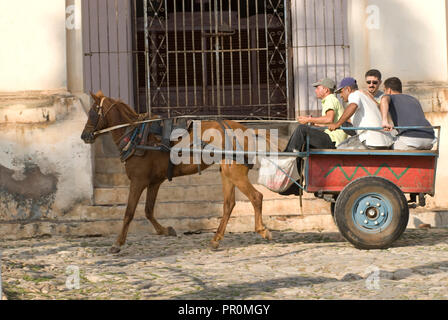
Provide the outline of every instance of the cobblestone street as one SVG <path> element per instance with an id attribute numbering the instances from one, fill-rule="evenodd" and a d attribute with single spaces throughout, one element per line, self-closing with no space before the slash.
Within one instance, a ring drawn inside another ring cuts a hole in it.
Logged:
<path id="1" fill-rule="evenodd" d="M 302 233 L 273 231 L 273 241 L 267 242 L 254 233 L 227 233 L 218 251 L 209 250 L 208 243 L 213 234 L 205 233 L 169 237 L 129 235 L 128 240 L 121 253 L 113 255 L 108 252 L 115 237 L 68 238 L 56 237 L 2 242 L 0 248 L 2 255 L 2 286 L 6 299 L 231 299 L 448 299 L 448 229 L 436 229 L 422 230 L 410 229 L 389 250 L 362 251 L 355 249 L 337 233 Z"/>

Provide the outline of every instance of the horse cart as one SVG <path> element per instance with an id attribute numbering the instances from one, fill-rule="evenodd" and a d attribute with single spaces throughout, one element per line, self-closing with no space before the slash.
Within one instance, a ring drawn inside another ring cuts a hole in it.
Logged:
<path id="1" fill-rule="evenodd" d="M 109 132 L 122 153 L 130 183 L 130 192 L 122 229 L 110 252 L 117 253 L 125 242 L 129 225 L 133 218 L 138 201 L 143 190 L 147 189 L 145 212 L 159 235 L 176 235 L 173 227 L 165 227 L 158 223 L 154 216 L 154 205 L 160 184 L 173 177 L 197 173 L 211 165 L 201 162 L 197 165 L 186 164 L 174 165 L 171 160 L 172 153 L 203 154 L 204 152 L 233 157 L 242 155 L 247 159 L 252 156 L 301 158 L 302 163 L 299 179 L 293 179 L 284 172 L 301 190 L 300 197 L 304 191 L 329 202 L 335 223 L 343 236 L 356 247 L 362 249 L 381 249 L 390 247 L 401 235 L 407 227 L 410 207 L 425 206 L 425 195 L 434 196 L 437 162 L 439 154 L 440 127 L 433 127 L 438 132 L 437 145 L 431 150 L 404 151 L 394 150 L 311 150 L 308 142 L 304 151 L 300 152 L 262 151 L 250 151 L 247 147 L 227 149 L 227 144 L 212 148 L 191 130 L 185 131 L 188 138 L 199 143 L 180 147 L 170 139 L 172 119 L 143 119 L 124 103 L 104 96 L 100 93 L 92 95 L 94 102 L 89 112 L 89 117 L 81 137 L 85 143 L 94 143 L 96 136 Z M 211 241 L 212 247 L 217 248 L 224 235 L 226 226 L 235 203 L 235 186 L 248 197 L 254 207 L 255 221 L 255 231 L 266 239 L 271 239 L 272 235 L 262 222 L 262 194 L 253 187 L 248 178 L 249 165 L 235 162 L 231 165 L 220 161 L 224 200 L 223 217 L 215 235 Z M 204 123 L 201 134 L 208 128 L 225 134 L 227 127 L 231 129 L 248 129 L 240 123 L 251 123 L 250 119 L 243 121 L 191 116 L 180 117 Z M 382 130 L 382 128 L 342 128 L 349 130 Z M 138 140 L 145 132 L 151 141 Z M 396 129 L 418 129 L 416 126 Z M 132 156 L 139 152 L 141 156 Z"/>
<path id="2" fill-rule="evenodd" d="M 407 227 L 409 218 L 409 208 L 424 207 L 426 204 L 425 195 L 434 196 L 437 162 L 439 154 L 440 127 L 431 127 L 437 130 L 438 135 L 436 147 L 432 150 L 417 150 L 411 151 L 389 150 L 322 150 L 310 149 L 308 140 L 305 152 L 251 152 L 222 150 L 214 149 L 214 152 L 234 156 L 241 153 L 247 156 L 262 155 L 260 156 L 300 157 L 303 164 L 299 179 L 293 181 L 303 192 L 312 193 L 318 198 L 324 199 L 330 203 L 332 215 L 335 223 L 343 237 L 359 249 L 384 249 L 389 247 L 400 237 Z M 383 128 L 352 128 L 341 129 L 357 131 L 379 131 Z M 178 149 L 187 152 L 201 153 L 205 150 Z M 417 129 L 421 127 L 397 127 L 396 130 Z M 294 180 L 287 173 L 277 166 L 289 179 Z"/>
<path id="3" fill-rule="evenodd" d="M 294 156 L 302 158 L 303 168 L 300 179 L 292 181 L 304 192 L 312 193 L 318 198 L 324 199 L 330 203 L 332 215 L 335 223 L 343 237 L 359 249 L 384 249 L 389 247 L 400 237 L 407 227 L 409 218 L 409 208 L 424 207 L 426 203 L 425 195 L 434 196 L 437 162 L 439 154 L 440 127 L 431 127 L 437 130 L 438 136 L 436 146 L 433 150 L 415 150 L 411 151 L 389 150 L 311 150 L 308 143 L 304 152 L 269 152 L 265 153 L 255 152 L 241 152 L 245 155 L 254 155 L 288 157 Z M 341 128 L 348 130 L 360 131 L 370 130 L 375 131 L 382 130 L 382 128 Z M 236 155 L 236 151 L 214 150 L 223 154 Z M 397 127 L 396 130 L 419 129 L 419 127 Z M 287 173 L 277 166 L 289 179 L 293 180 Z M 192 150 L 197 153 L 203 150 Z M 186 148 L 182 151 L 191 151 Z"/>

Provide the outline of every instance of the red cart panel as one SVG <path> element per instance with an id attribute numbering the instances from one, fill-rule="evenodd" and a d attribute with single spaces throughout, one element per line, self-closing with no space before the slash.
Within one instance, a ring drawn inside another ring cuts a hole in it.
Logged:
<path id="1" fill-rule="evenodd" d="M 351 153 L 350 151 L 344 152 L 326 151 L 315 154 L 311 154 L 308 160 L 308 165 L 306 170 L 307 182 L 306 192 L 340 192 L 350 182 L 362 177 L 369 176 L 375 176 L 382 177 L 389 180 L 395 184 L 405 193 L 421 193 L 433 195 L 435 186 L 435 172 L 437 157 L 437 153 L 425 152 L 409 152 L 383 151 L 379 152 L 371 151 L 365 152 L 366 155 L 359 151 Z"/>

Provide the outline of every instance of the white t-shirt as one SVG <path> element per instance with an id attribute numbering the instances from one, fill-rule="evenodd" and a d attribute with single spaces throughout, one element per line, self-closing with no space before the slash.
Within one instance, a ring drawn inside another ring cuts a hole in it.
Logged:
<path id="1" fill-rule="evenodd" d="M 379 90 L 374 97 L 375 100 L 379 103 L 381 102 L 381 98 L 384 96 L 384 92 L 380 90 Z"/>
<path id="2" fill-rule="evenodd" d="M 350 93 L 348 104 L 355 103 L 358 107 L 351 120 L 354 127 L 376 127 L 374 128 L 382 127 L 382 119 L 379 107 L 372 99 L 360 91 L 358 90 L 351 94 Z M 367 130 L 359 133 L 358 130 L 360 140 L 368 146 L 375 147 L 388 147 L 393 144 L 393 138 L 390 133 L 382 131 L 373 131 Z"/>

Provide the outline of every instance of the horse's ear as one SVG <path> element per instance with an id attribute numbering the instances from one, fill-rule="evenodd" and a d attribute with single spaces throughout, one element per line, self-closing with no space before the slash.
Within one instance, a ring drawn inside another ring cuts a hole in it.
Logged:
<path id="1" fill-rule="evenodd" d="M 93 92 L 89 91 L 90 94 L 93 99 L 97 104 L 100 100 Z"/>
<path id="2" fill-rule="evenodd" d="M 100 99 L 104 97 L 105 97 L 102 91 L 100 89 L 96 94 L 96 96 Z"/>

